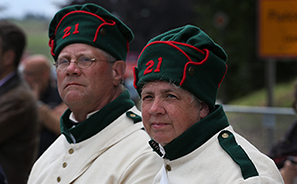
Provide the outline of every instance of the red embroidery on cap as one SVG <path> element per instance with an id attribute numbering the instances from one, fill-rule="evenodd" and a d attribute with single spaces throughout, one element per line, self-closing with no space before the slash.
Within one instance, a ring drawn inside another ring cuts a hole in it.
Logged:
<path id="1" fill-rule="evenodd" d="M 50 51 L 53 57 L 54 55 L 55 57 L 54 51 L 53 53 L 54 49 L 54 37 L 51 37 L 49 41 L 49 46 L 51 47 L 51 51 Z"/>
<path id="2" fill-rule="evenodd" d="M 71 27 L 69 26 L 65 28 L 63 32 L 64 32 L 64 34 L 62 38 L 63 39 L 70 35 L 71 33 L 70 34 Z"/>
<path id="3" fill-rule="evenodd" d="M 156 73 L 160 72 L 160 69 L 162 61 L 162 57 L 159 57 L 158 59 L 158 63 L 157 68 L 153 71 Z"/>
<path id="4" fill-rule="evenodd" d="M 55 34 L 56 36 L 57 30 L 59 27 L 62 21 L 69 15 L 77 13 L 83 13 L 95 16 L 96 17 L 102 21 L 102 22 L 106 22 L 103 18 L 93 13 L 87 11 L 79 10 L 75 10 L 77 11 L 72 11 L 64 15 L 61 19 L 57 25 L 56 30 L 55 28 L 55 32 L 54 36 Z"/>
<path id="5" fill-rule="evenodd" d="M 137 67 L 135 66 L 133 66 L 133 72 L 134 80 L 133 85 L 135 89 L 138 89 L 137 84 L 136 86 L 137 80 L 136 71 Z"/>
<path id="6" fill-rule="evenodd" d="M 97 28 L 94 39 L 93 40 L 94 43 L 96 41 L 98 36 L 97 37 L 99 30 L 100 30 L 102 26 L 106 25 L 113 26 L 117 23 L 116 22 L 112 20 L 107 20 L 105 21 L 103 20 L 104 23 L 103 23 Z M 109 21 L 111 22 L 106 22 Z"/>
<path id="7" fill-rule="evenodd" d="M 221 80 L 218 85 L 218 89 L 219 88 L 227 72 L 227 67 L 228 69 L 227 63 L 226 66 L 225 72 Z"/>
<path id="8" fill-rule="evenodd" d="M 153 70 L 153 68 L 152 68 L 155 64 L 156 63 L 152 60 L 151 60 L 145 65 L 148 66 L 145 70 L 143 74 L 144 75 L 145 75 L 152 72 Z M 162 57 L 159 57 L 158 60 L 157 68 L 153 71 L 156 73 L 160 72 L 160 69 L 162 61 Z"/>
<path id="9" fill-rule="evenodd" d="M 60 20 L 56 27 L 54 35 L 51 38 L 49 42 L 55 43 L 54 42 L 54 40 L 57 33 L 57 31 L 62 21 L 68 16 L 72 14 L 79 13 L 83 13 L 88 14 L 94 16 L 99 19 L 103 22 L 109 25 L 114 25 L 115 24 L 114 20 L 111 24 L 110 23 L 106 23 L 106 21 L 101 17 L 93 13 L 87 11 L 79 10 L 75 10 L 77 11 L 72 11 L 64 15 Z M 54 44 L 50 44 L 51 49 L 51 53 L 54 57 L 56 55 L 53 52 L 54 48 Z M 78 33 L 78 24 L 74 25 L 77 26 L 76 28 L 75 26 L 75 32 L 74 30 L 73 34 L 77 34 Z M 97 31 L 94 39 L 94 42 L 97 38 Z"/>
<path id="10" fill-rule="evenodd" d="M 153 70 L 152 66 L 153 67 L 154 66 L 154 62 L 155 61 L 151 60 L 147 62 L 146 65 L 147 67 L 144 72 L 143 75 L 145 75 L 152 72 Z"/>
<path id="11" fill-rule="evenodd" d="M 198 62 L 194 62 L 191 60 L 188 61 L 190 62 L 187 62 L 184 68 L 183 75 L 183 77 L 180 83 L 180 86 L 183 84 L 186 79 L 186 75 L 187 67 L 189 64 L 196 65 L 200 65 L 204 64 L 207 60 L 209 56 L 209 51 L 206 49 L 202 49 L 205 51 L 206 55 L 204 59 L 202 61 Z"/>
<path id="12" fill-rule="evenodd" d="M 181 45 L 189 47 L 196 50 L 197 51 L 205 55 L 205 52 L 202 50 L 198 48 L 188 44 L 184 43 L 182 43 L 174 41 L 156 41 L 152 42 L 146 45 L 141 52 L 138 57 L 138 60 L 142 54 L 147 47 L 151 45 L 161 43 L 161 44 L 165 44 L 169 45 L 178 50 L 182 53 L 190 60 L 191 60 L 190 58 L 183 50 L 176 46 L 177 45 Z"/>
<path id="13" fill-rule="evenodd" d="M 75 25 L 75 29 L 73 33 L 71 34 L 78 34 L 79 33 L 78 29 L 79 23 L 78 23 L 76 24 Z"/>
<path id="14" fill-rule="evenodd" d="M 146 48 L 154 44 L 166 44 L 176 49 L 180 52 L 187 58 L 189 62 L 187 62 L 184 68 L 183 75 L 183 77 L 180 83 L 181 86 L 184 82 L 186 78 L 186 69 L 188 64 L 200 65 L 204 63 L 207 59 L 209 55 L 209 51 L 205 49 L 202 50 L 198 48 L 188 44 L 184 43 L 182 43 L 174 41 L 155 41 L 146 45 L 143 49 L 139 55 L 138 60 Z M 180 48 L 176 45 L 180 45 L 184 46 L 189 47 L 207 56 L 200 62 L 193 62 L 189 56 Z M 153 72 L 149 70 L 150 68 L 150 64 L 149 67 L 148 64 L 150 61 L 146 64 L 148 66 L 145 70 L 143 75 L 148 74 L 146 73 Z M 160 63 L 160 60 L 159 62 L 161 66 L 162 59 Z"/>
<path id="15" fill-rule="evenodd" d="M 71 35 L 71 34 L 70 30 L 71 32 L 72 27 L 70 26 L 66 27 L 64 30 L 64 34 L 62 38 L 63 39 Z M 75 28 L 73 29 L 76 29 L 71 33 L 73 34 L 78 34 L 79 33 L 78 29 L 79 23 L 77 23 L 76 25 L 75 23 Z"/>
<path id="16" fill-rule="evenodd" d="M 193 49 L 205 55 L 205 52 L 202 50 L 192 45 L 184 43 L 173 41 L 169 41 L 172 43 L 177 45 L 181 45 L 192 48 Z"/>
<path id="17" fill-rule="evenodd" d="M 127 39 L 127 46 L 126 44 L 127 49 L 127 53 L 129 53 L 129 41 Z"/>

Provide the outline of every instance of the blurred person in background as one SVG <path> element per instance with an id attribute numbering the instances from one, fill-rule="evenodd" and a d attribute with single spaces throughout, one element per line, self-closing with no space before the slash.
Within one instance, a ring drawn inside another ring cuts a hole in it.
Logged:
<path id="1" fill-rule="evenodd" d="M 49 33 L 51 52 L 56 65 L 58 91 L 64 103 L 69 107 L 61 117 L 60 123 L 62 135 L 43 153 L 35 163 L 30 174 L 28 184 L 34 184 L 62 183 L 89 184 L 95 183 L 112 184 L 151 184 L 155 175 L 162 166 L 161 160 L 152 151 L 147 142 L 151 139 L 143 129 L 140 114 L 130 96 L 128 90 L 123 87 L 123 80 L 126 69 L 126 57 L 129 50 L 129 44 L 134 38 L 132 31 L 120 20 L 102 7 L 94 4 L 86 4 L 82 5 L 75 5 L 66 7 L 57 12 L 51 21 L 49 28 Z"/>
<path id="2" fill-rule="evenodd" d="M 20 76 L 17 70 L 26 44 L 26 36 L 24 32 L 14 24 L 0 19 L 0 163 L 7 178 L 9 184 L 26 184 L 30 170 L 36 158 L 38 149 L 38 126 L 37 122 L 38 118 L 37 102 L 29 86 Z"/>
<path id="3" fill-rule="evenodd" d="M 284 180 L 285 184 L 297 184 L 297 179 L 296 181 L 297 175 L 297 158 L 296 156 L 289 159 L 286 159 L 283 166 L 280 170 L 282 176 Z"/>
<path id="4" fill-rule="evenodd" d="M 1 166 L 0 167 L 0 184 L 8 184 L 7 181 L 5 174 Z"/>
<path id="5" fill-rule="evenodd" d="M 21 71 L 25 80 L 27 81 L 34 93 L 39 102 L 38 101 L 39 117 L 39 122 L 40 140 L 38 157 L 49 147 L 60 134 L 60 118 L 64 112 L 68 108 L 62 101 L 59 95 L 56 84 L 56 80 L 52 75 L 52 67 L 49 60 L 46 56 L 42 55 L 33 55 L 24 59 L 22 63 Z"/>
<path id="6" fill-rule="evenodd" d="M 215 104 L 219 87 L 227 72 L 227 56 L 223 49 L 212 40 L 207 34 L 197 27 L 192 25 L 187 25 L 169 31 L 159 35 L 149 41 L 140 54 L 137 67 L 135 67 L 135 86 L 142 99 L 141 109 L 144 127 L 152 139 L 150 144 L 154 150 L 163 160 L 164 165 L 155 178 L 154 183 L 167 184 L 188 184 L 205 183 L 218 184 L 243 183 L 247 184 L 270 183 L 278 184 L 283 183 L 280 173 L 272 160 L 258 150 L 244 138 L 235 132 L 230 124 L 221 104 Z"/>
<path id="7" fill-rule="evenodd" d="M 286 184 L 297 184 L 297 121 L 295 121 L 288 129 L 285 134 L 283 138 L 272 147 L 270 151 L 269 156 L 274 160 L 282 175 Z M 294 96 L 293 105 L 292 105 L 295 112 L 296 114 L 297 112 L 297 80 L 294 84 Z"/>

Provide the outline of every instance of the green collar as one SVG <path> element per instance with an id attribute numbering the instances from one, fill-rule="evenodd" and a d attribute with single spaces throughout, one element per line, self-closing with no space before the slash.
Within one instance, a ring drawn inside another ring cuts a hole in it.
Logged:
<path id="1" fill-rule="evenodd" d="M 227 118 L 225 114 L 221 105 L 217 105 L 215 111 L 207 116 L 191 127 L 181 135 L 175 139 L 165 146 L 164 147 L 165 153 L 166 151 L 166 156 L 169 160 L 173 160 L 181 157 L 188 154 L 199 147 L 207 141 L 218 132 L 229 125 Z"/>
<path id="2" fill-rule="evenodd" d="M 61 132 L 65 135 L 66 138 L 69 143 L 77 143 L 85 140 L 96 134 L 106 127 L 125 112 L 134 106 L 134 102 L 130 98 L 129 92 L 125 90 L 122 94 L 113 101 L 108 104 L 100 110 L 92 115 L 87 119 L 80 123 L 76 126 L 72 128 L 73 124 L 70 121 L 69 117 L 71 113 L 71 109 L 67 109 L 60 119 Z"/>

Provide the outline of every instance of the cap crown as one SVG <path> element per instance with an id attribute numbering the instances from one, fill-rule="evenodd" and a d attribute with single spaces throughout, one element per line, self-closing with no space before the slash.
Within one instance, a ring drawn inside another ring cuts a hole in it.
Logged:
<path id="1" fill-rule="evenodd" d="M 83 43 L 88 44 L 92 46 L 97 47 L 109 53 L 119 60 L 126 60 L 126 57 L 129 50 L 129 43 L 133 40 L 134 36 L 131 30 L 120 20 L 105 9 L 100 6 L 93 4 L 89 3 L 84 5 L 75 5 L 66 7 L 57 12 L 52 20 L 51 20 L 49 28 L 49 37 L 50 39 L 49 44 L 51 48 L 51 53 L 55 60 L 56 60 L 59 54 L 64 47 L 70 44 L 75 43 Z"/>
<path id="2" fill-rule="evenodd" d="M 189 91 L 202 101 L 206 102 L 211 109 L 213 109 L 216 99 L 218 89 L 225 75 L 227 68 L 226 64 L 227 56 L 223 49 L 218 45 L 205 33 L 200 29 L 192 25 L 188 25 L 183 27 L 172 30 L 162 34 L 152 39 L 148 43 L 143 49 L 138 59 L 138 67 L 134 69 L 134 77 L 135 75 L 134 85 L 140 94 L 142 86 L 147 82 L 160 80 L 171 82 Z"/>

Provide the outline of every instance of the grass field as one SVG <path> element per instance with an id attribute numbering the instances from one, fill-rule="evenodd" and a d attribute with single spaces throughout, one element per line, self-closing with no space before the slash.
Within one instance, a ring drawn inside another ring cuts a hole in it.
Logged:
<path id="1" fill-rule="evenodd" d="M 294 98 L 294 84 L 297 80 L 297 77 L 295 80 L 289 81 L 288 82 L 275 85 L 274 93 L 273 106 L 278 107 L 292 107 L 292 103 Z M 234 105 L 258 106 L 266 106 L 267 102 L 267 91 L 266 89 L 263 89 L 256 91 L 241 98 L 235 100 L 229 103 L 229 104 Z"/>
<path id="2" fill-rule="evenodd" d="M 52 58 L 50 54 L 50 48 L 48 45 L 48 26 L 49 22 L 45 20 L 42 21 L 38 20 L 27 20 L 25 21 L 14 21 L 16 24 L 20 26 L 24 30 L 27 35 L 27 43 L 26 54 L 42 54 L 46 55 L 49 59 L 53 59 Z"/>

